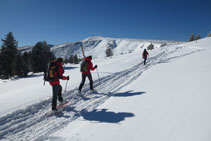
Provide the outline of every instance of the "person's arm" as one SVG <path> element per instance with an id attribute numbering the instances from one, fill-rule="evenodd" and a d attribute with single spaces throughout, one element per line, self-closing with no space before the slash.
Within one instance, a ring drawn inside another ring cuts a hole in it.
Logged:
<path id="1" fill-rule="evenodd" d="M 94 68 L 92 62 L 89 63 L 89 67 L 93 72 L 96 68 L 96 64 Z"/>
<path id="2" fill-rule="evenodd" d="M 59 67 L 59 71 L 58 69 L 59 73 L 59 78 L 63 80 L 69 80 L 69 76 L 65 77 L 67 76 L 63 76 L 64 71 L 63 67 Z"/>

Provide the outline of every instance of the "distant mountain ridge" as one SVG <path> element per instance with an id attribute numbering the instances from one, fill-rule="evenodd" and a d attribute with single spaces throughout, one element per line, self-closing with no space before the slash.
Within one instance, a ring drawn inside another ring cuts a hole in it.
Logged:
<path id="1" fill-rule="evenodd" d="M 82 54 L 80 46 L 80 44 L 83 46 L 86 56 L 91 55 L 95 58 L 102 58 L 106 56 L 106 52 L 105 54 L 107 48 L 111 48 L 113 52 L 114 55 L 118 55 L 130 53 L 134 51 L 138 48 L 146 48 L 151 44 L 153 44 L 155 48 L 161 47 L 163 45 L 171 45 L 181 43 L 183 42 L 176 41 L 156 40 L 146 40 L 138 39 L 118 38 L 113 38 L 97 36 L 92 36 L 77 42 L 73 42 L 65 43 L 57 45 L 51 45 L 51 50 L 57 58 L 58 57 L 68 58 L 72 55 L 73 55 L 77 54 L 79 58 L 82 58 Z M 32 46 L 23 46 L 25 47 L 21 47 L 17 48 L 22 52 L 29 51 L 34 47 Z"/>

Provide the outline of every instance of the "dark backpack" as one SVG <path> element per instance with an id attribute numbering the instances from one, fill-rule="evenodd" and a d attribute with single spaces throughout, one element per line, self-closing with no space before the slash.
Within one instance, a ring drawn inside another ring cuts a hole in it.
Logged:
<path id="1" fill-rule="evenodd" d="M 80 67 L 80 71 L 83 72 L 87 72 L 88 70 L 88 63 L 90 63 L 86 60 L 83 60 Z"/>
<path id="2" fill-rule="evenodd" d="M 58 67 L 59 69 L 59 67 L 57 63 L 53 61 L 51 61 L 51 63 L 50 61 L 47 69 L 44 74 L 44 80 L 47 81 L 53 81 L 59 77 Z M 54 73 L 57 72 L 57 76 L 55 78 Z"/>

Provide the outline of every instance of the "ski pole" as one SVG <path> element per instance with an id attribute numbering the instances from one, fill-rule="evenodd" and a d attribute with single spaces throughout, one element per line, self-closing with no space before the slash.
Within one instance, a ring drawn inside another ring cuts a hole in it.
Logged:
<path id="1" fill-rule="evenodd" d="M 99 75 L 97 67 L 96 69 L 97 73 L 99 82 L 101 84 L 100 78 Z"/>
<path id="2" fill-rule="evenodd" d="M 45 81 L 44 79 L 44 84 L 43 84 L 45 87 Z"/>
<path id="3" fill-rule="evenodd" d="M 65 87 L 65 91 L 63 92 L 67 92 L 66 91 L 68 81 L 67 79 Z"/>

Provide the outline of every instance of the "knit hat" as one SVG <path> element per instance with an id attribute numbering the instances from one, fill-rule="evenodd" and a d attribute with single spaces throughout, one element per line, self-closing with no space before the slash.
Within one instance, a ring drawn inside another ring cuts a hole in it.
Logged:
<path id="1" fill-rule="evenodd" d="M 60 57 L 56 59 L 58 62 L 63 62 L 63 58 Z"/>
<path id="2" fill-rule="evenodd" d="M 88 58 L 92 59 L 92 56 L 88 56 Z"/>

